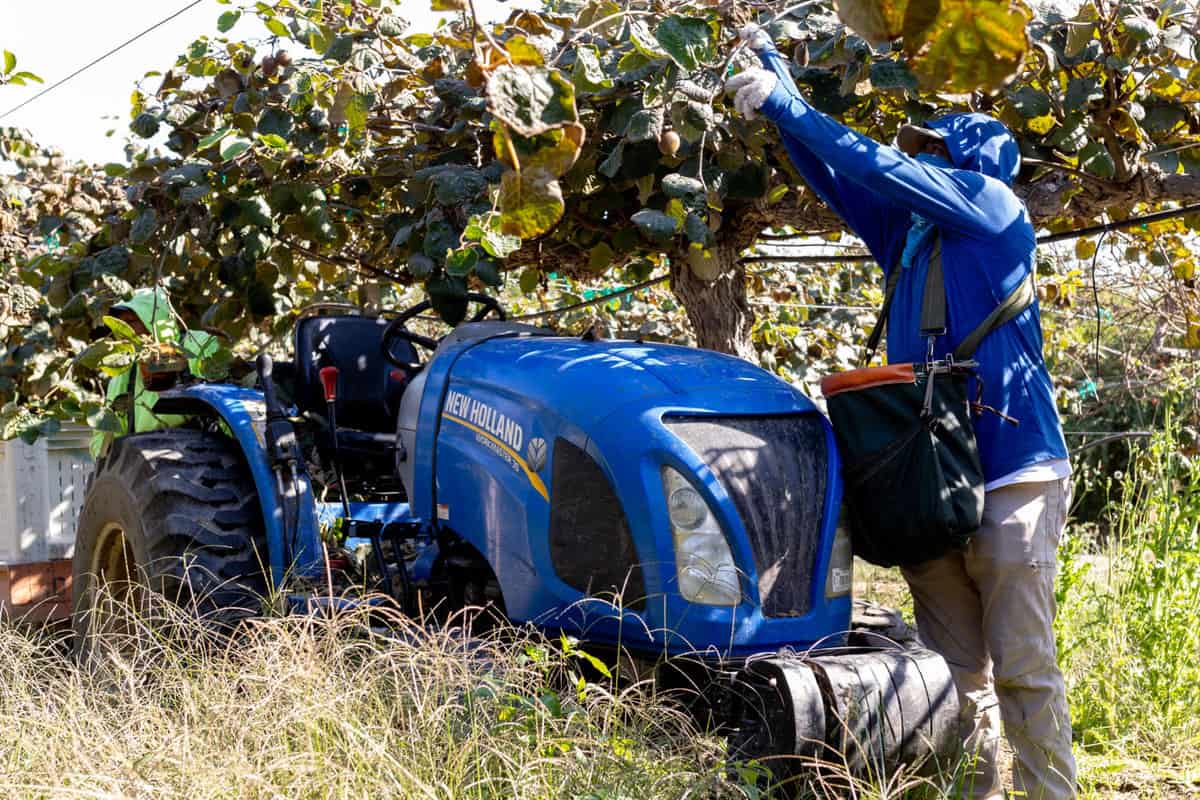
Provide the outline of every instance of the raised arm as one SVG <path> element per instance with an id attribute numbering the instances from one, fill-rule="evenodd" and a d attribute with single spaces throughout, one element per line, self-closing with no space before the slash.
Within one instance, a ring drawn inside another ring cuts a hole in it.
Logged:
<path id="1" fill-rule="evenodd" d="M 759 112 L 776 123 L 787 140 L 797 140 L 807 165 L 817 164 L 835 176 L 834 190 L 852 182 L 858 189 L 854 203 L 869 202 L 874 209 L 884 204 L 915 212 L 945 228 L 978 235 L 1000 234 L 1022 216 L 1020 202 L 1003 183 L 969 170 L 949 170 L 927 166 L 897 150 L 851 129 L 811 107 L 795 89 L 785 60 L 772 45 L 759 50 L 761 62 L 779 78 Z M 830 198 L 822 196 L 852 227 L 857 227 Z M 809 176 L 797 159 L 797 166 L 808 180 Z"/>
<path id="2" fill-rule="evenodd" d="M 794 165 L 809 186 L 866 244 L 871 251 L 885 266 L 894 254 L 888 252 L 894 228 L 907 228 L 910 212 L 871 192 L 855 181 L 845 179 L 812 151 L 802 139 L 789 132 L 788 126 L 776 120 L 784 144 Z M 777 75 L 778 85 L 799 97 L 799 91 L 792 78 L 786 60 L 772 47 L 762 53 L 763 64 Z"/>

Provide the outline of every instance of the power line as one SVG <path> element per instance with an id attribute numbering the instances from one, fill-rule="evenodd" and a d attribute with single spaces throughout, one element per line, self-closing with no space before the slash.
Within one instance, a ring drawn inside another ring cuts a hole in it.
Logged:
<path id="1" fill-rule="evenodd" d="M 1188 215 L 1200 213 L 1200 204 L 1191 205 L 1122 220 L 1041 236 L 1036 240 L 1039 245 L 1053 243 L 1137 227 L 1148 224 Z M 856 263 L 871 262 L 875 260 L 873 255 L 816 255 L 802 256 L 755 256 L 742 259 L 742 263 L 781 263 L 804 264 Z"/>
<path id="2" fill-rule="evenodd" d="M 1125 229 L 1200 212 L 1200 204 L 1192 205 L 1142 216 L 1044 236 L 1037 240 L 1038 244 L 1044 244 L 1101 233 Z M 554 309 L 509 318 L 515 321 L 532 320 L 564 313 L 582 308 L 605 303 L 609 301 L 668 281 L 670 275 L 662 275 L 622 289 L 598 296 L 594 298 Z M 779 263 L 861 263 L 875 260 L 869 255 L 839 256 L 810 256 L 750 257 L 741 259 L 742 263 L 770 262 Z"/>
<path id="3" fill-rule="evenodd" d="M 144 30 L 58 81 L 47 87 L 28 99 L 0 115 L 1 120 L 30 104 L 118 52 L 134 42 L 185 13 L 192 8 L 201 4 L 205 0 L 194 0 L 188 5 Z"/>
<path id="4" fill-rule="evenodd" d="M 591 299 L 561 307 L 544 311 L 509 317 L 509 321 L 521 321 L 532 320 L 564 313 L 586 307 L 605 303 L 609 301 L 670 280 L 668 275 L 661 275 L 623 289 L 603 294 Z"/>

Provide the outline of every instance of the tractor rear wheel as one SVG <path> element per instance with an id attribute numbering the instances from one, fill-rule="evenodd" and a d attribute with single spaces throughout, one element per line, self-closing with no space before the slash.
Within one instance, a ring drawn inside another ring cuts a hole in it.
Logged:
<path id="1" fill-rule="evenodd" d="M 138 604 L 157 593 L 193 613 L 207 630 L 228 634 L 243 620 L 261 614 L 267 587 L 264 565 L 268 562 L 262 515 L 255 486 L 237 444 L 222 435 L 183 428 L 131 435 L 116 440 L 99 464 L 89 488 L 79 522 L 73 565 L 75 651 L 82 656 L 94 649 L 95 639 L 114 631 L 104 625 L 103 600 Z"/>

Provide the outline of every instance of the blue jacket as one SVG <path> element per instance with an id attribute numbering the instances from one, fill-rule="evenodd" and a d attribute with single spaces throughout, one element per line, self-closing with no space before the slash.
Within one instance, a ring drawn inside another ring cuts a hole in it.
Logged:
<path id="1" fill-rule="evenodd" d="M 936 225 L 942 238 L 948 333 L 938 339 L 936 357 L 943 357 L 984 320 L 1034 268 L 1035 235 L 1027 210 L 1010 187 L 1020 168 L 1019 147 L 1003 124 L 983 114 L 955 114 L 927 125 L 943 135 L 956 170 L 930 166 L 850 129 L 812 108 L 801 96 L 791 76 L 787 60 L 771 47 L 761 53 L 762 62 L 780 78 L 760 111 L 777 124 L 793 163 L 814 192 L 863 240 L 886 273 L 898 265 L 914 212 Z M 1055 402 L 1052 383 L 1044 361 L 1040 311 L 1036 304 L 984 338 L 975 355 L 984 387 L 983 402 L 1018 420 L 1017 427 L 986 411 L 975 418 L 976 435 L 986 479 L 989 483 L 1033 464 L 1068 457 Z M 933 239 L 928 239 L 899 279 L 887 329 L 887 359 L 893 363 L 925 361 L 926 343 L 920 332 L 921 298 Z"/>

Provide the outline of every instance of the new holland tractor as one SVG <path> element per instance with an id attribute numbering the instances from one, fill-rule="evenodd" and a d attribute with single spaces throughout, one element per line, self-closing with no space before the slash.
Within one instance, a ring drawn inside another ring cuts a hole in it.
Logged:
<path id="1" fill-rule="evenodd" d="M 319 306 L 304 311 L 296 324 L 292 362 L 258 358 L 256 388 L 169 375 L 155 410 L 188 421 L 175 429 L 132 433 L 116 440 L 99 464 L 82 510 L 74 566 L 76 638 L 86 648 L 98 585 L 144 582 L 226 626 L 263 611 L 263 596 L 283 597 L 291 613 L 321 613 L 333 605 L 378 601 L 329 591 L 326 576 L 347 576 L 410 611 L 485 606 L 512 622 L 672 664 L 700 664 L 712 680 L 702 683 L 709 721 L 731 735 L 735 752 L 745 757 L 830 755 L 860 769 L 882 769 L 946 755 L 955 749 L 957 702 L 945 663 L 930 651 L 868 635 L 850 639 L 852 542 L 839 524 L 842 488 L 834 439 L 824 414 L 796 389 L 746 361 L 709 351 L 646 342 L 567 337 L 509 321 L 494 298 L 470 295 L 478 313 L 439 340 L 417 331 L 431 307 L 424 301 L 396 315 L 372 315 L 351 307 Z"/>

